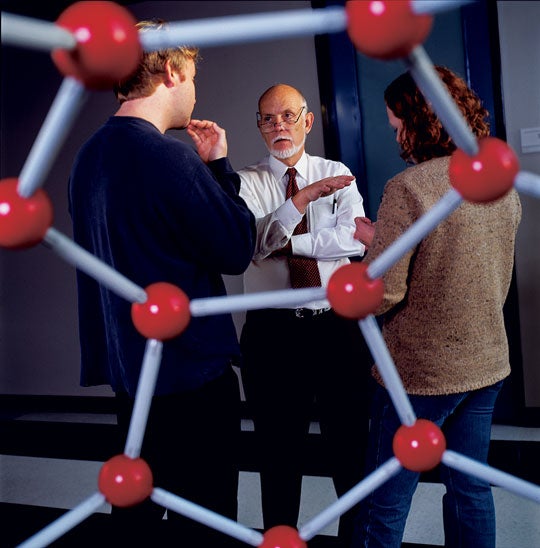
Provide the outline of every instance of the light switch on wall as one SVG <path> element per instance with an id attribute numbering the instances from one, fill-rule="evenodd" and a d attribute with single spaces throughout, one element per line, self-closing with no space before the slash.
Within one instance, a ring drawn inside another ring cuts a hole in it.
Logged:
<path id="1" fill-rule="evenodd" d="M 521 136 L 521 152 L 524 153 L 540 152 L 540 127 L 536 127 L 532 128 L 523 128 L 520 130 Z"/>

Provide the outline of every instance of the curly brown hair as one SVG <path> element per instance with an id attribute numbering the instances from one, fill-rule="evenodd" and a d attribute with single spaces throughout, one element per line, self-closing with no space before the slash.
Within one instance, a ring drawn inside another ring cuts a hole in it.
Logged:
<path id="1" fill-rule="evenodd" d="M 189 46 L 177 46 L 155 51 L 148 51 L 144 52 L 138 67 L 132 75 L 115 85 L 113 90 L 119 103 L 138 98 L 151 96 L 162 80 L 166 62 L 170 61 L 171 67 L 179 72 L 183 72 L 189 59 L 196 63 L 200 60 L 199 48 Z M 135 24 L 140 33 L 149 30 L 161 30 L 166 31 L 167 27 L 166 22 L 160 19 L 141 21 Z"/>
<path id="2" fill-rule="evenodd" d="M 385 90 L 384 95 L 385 103 L 395 116 L 402 121 L 403 127 L 400 156 L 406 161 L 412 161 L 419 163 L 436 157 L 449 156 L 457 147 L 427 102 L 410 74 L 406 72 L 391 82 Z M 447 67 L 435 66 L 436 70 L 474 134 L 479 138 L 485 137 L 489 135 L 488 111 L 484 108 L 481 101 L 474 91 L 470 89 L 463 79 Z"/>

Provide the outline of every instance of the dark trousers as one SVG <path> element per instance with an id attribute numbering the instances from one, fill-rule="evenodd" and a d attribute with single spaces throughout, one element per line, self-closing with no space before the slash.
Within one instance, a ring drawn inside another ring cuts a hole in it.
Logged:
<path id="1" fill-rule="evenodd" d="M 158 487 L 232 519 L 237 520 L 238 478 L 239 474 L 237 453 L 240 430 L 240 400 L 238 379 L 231 367 L 226 373 L 197 390 L 185 393 L 153 397 L 142 449 L 141 456 L 149 465 L 153 473 L 154 487 Z M 165 522 L 163 518 L 165 509 L 148 499 L 135 507 L 125 509 L 113 507 L 112 512 L 113 533 L 113 545 L 136 546 L 229 546 L 229 537 L 169 510 Z M 117 394 L 119 424 L 124 437 L 127 433 L 134 400 L 125 394 Z"/>
<path id="2" fill-rule="evenodd" d="M 323 464 L 332 476 L 338 497 L 362 480 L 369 423 L 368 410 L 371 358 L 357 323 L 340 318 L 331 311 L 309 318 L 297 318 L 292 310 L 269 309 L 248 311 L 241 337 L 243 359 L 242 378 L 248 404 L 253 416 L 261 479 L 263 516 L 265 529 L 278 525 L 297 526 L 301 492 L 301 483 L 307 460 L 314 456 L 306 454 L 309 424 L 313 417 L 314 401 L 317 405 L 324 450 Z M 340 518 L 339 536 L 343 546 L 347 546 L 352 532 L 353 509 Z"/>

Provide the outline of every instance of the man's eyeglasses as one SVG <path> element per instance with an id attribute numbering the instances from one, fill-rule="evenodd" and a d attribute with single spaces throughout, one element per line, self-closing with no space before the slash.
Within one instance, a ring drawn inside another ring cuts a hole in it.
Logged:
<path id="1" fill-rule="evenodd" d="M 283 124 L 288 127 L 294 126 L 299 120 L 303 111 L 307 107 L 303 106 L 298 114 L 294 114 L 291 112 L 286 112 L 282 114 L 278 115 L 272 115 L 268 114 L 262 115 L 258 112 L 256 113 L 257 117 L 257 124 L 261 131 L 265 133 L 273 131 L 277 123 Z M 278 121 L 277 116 L 279 116 L 282 118 Z"/>

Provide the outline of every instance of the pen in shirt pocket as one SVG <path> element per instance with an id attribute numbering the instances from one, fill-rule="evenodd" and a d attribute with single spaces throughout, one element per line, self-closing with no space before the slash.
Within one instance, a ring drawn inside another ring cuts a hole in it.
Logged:
<path id="1" fill-rule="evenodd" d="M 337 197 L 334 195 L 332 207 L 332 214 L 334 214 L 336 209 L 337 201 Z"/>

